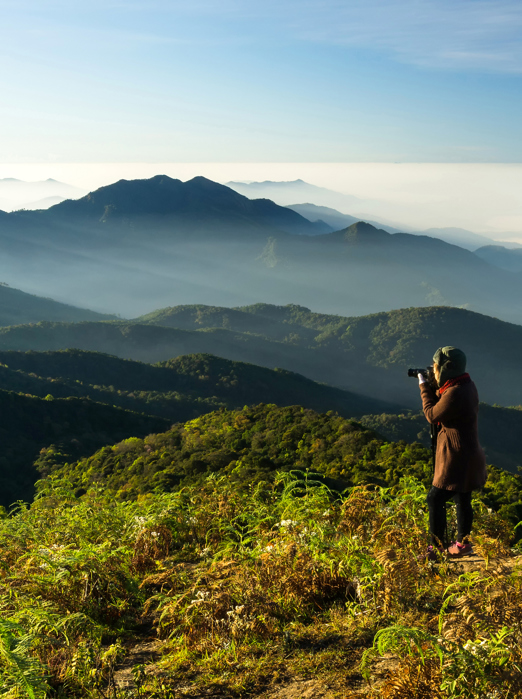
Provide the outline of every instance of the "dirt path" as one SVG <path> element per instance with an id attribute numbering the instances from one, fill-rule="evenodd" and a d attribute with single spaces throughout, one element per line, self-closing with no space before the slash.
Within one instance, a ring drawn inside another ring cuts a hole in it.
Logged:
<path id="1" fill-rule="evenodd" d="M 160 655 L 163 643 L 157 639 L 151 638 L 140 642 L 133 646 L 114 672 L 114 681 L 118 689 L 135 689 L 136 687 L 133 677 L 133 668 L 139 665 L 143 665 L 147 674 L 151 675 L 155 675 L 155 663 Z"/>

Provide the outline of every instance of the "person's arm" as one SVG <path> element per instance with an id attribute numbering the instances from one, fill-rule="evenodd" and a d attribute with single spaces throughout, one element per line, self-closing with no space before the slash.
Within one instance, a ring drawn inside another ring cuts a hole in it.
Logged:
<path id="1" fill-rule="evenodd" d="M 420 385 L 421 396 L 423 404 L 423 409 L 425 417 L 430 424 L 451 420 L 459 416 L 460 412 L 455 400 L 452 390 L 448 390 L 439 398 L 431 386 L 427 382 Z"/>

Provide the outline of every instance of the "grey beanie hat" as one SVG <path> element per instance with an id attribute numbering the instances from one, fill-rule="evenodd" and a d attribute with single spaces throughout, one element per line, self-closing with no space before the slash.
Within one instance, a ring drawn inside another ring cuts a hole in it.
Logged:
<path id="1" fill-rule="evenodd" d="M 465 373 L 466 367 L 466 354 L 461 350 L 451 346 L 438 348 L 433 357 L 433 361 L 439 365 L 440 369 L 440 376 L 439 385 L 441 386 L 447 381 L 457 377 Z"/>

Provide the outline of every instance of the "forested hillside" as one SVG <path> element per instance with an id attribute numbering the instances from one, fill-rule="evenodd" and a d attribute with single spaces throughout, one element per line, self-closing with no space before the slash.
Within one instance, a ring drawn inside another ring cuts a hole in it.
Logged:
<path id="1" fill-rule="evenodd" d="M 52 395 L 42 398 L 0 390 L 0 410 L 2 417 L 0 428 L 0 439 L 2 446 L 0 457 L 0 506 L 9 507 L 18 500 L 31 502 L 34 492 L 34 484 L 39 476 L 33 464 L 37 460 L 59 464 L 91 454 L 102 446 L 127 437 L 140 436 L 166 429 L 170 422 L 161 418 L 131 412 L 85 399 L 71 398 L 55 399 Z"/>
<path id="2" fill-rule="evenodd" d="M 5 568 L 0 594 L 5 659 L 0 665 L 0 684 L 15 697 L 85 699 L 97 697 L 159 699 L 213 695 L 230 697 L 265 696 L 284 686 L 320 692 L 324 686 L 352 699 L 372 693 L 384 699 L 400 684 L 404 697 L 420 694 L 437 699 L 453 696 L 439 688 L 449 686 L 473 696 L 508 689 L 515 698 L 519 683 L 520 531 L 513 528 L 522 518 L 522 478 L 490 466 L 485 490 L 476 497 L 473 539 L 477 556 L 470 562 L 428 561 L 424 555 L 428 529 L 425 496 L 431 477 L 430 452 L 420 444 L 390 441 L 352 420 L 295 406 L 258 405 L 237 410 L 222 409 L 165 429 L 164 421 L 81 399 L 41 399 L 0 391 L 4 418 L 3 444 L 39 449 L 36 465 L 40 478 L 36 500 L 0 520 L 0 540 Z M 58 353 L 2 353 L 17 369 L 2 367 L 2 376 L 68 387 L 98 378 L 129 388 L 135 375 L 142 387 L 173 372 L 191 383 L 203 368 L 202 381 L 248 376 L 249 369 L 208 357 L 188 357 L 155 367 L 77 351 Z M 11 457 L 3 492 L 24 484 L 28 474 Z M 28 369 L 57 374 L 61 367 L 63 378 L 40 378 Z M 451 509 L 448 536 L 455 536 L 455 515 Z M 114 444 L 127 426 L 133 435 Z M 492 617 L 481 627 L 485 606 Z M 49 434 L 57 441 L 46 449 Z"/>
<path id="3" fill-rule="evenodd" d="M 51 395 L 57 398 L 89 398 L 97 402 L 167 419 L 171 422 L 182 422 L 223 407 L 232 409 L 261 402 L 281 406 L 298 405 L 321 412 L 334 411 L 342 417 L 353 417 L 391 439 L 429 443 L 429 428 L 422 413 L 406 411 L 402 407 L 314 382 L 287 370 L 272 370 L 241 362 L 235 362 L 210 355 L 186 355 L 153 365 L 118 358 L 113 356 L 78 350 L 64 350 L 52 352 L 0 352 L 0 385 L 3 389 L 43 397 Z M 522 464 L 522 449 L 517 435 L 522 431 L 522 411 L 482 405 L 480 416 L 480 437 L 490 462 L 513 472 Z"/>
<path id="4" fill-rule="evenodd" d="M 479 414 L 479 436 L 481 444 L 485 450 L 488 462 L 514 473 L 519 472 L 522 467 L 522 444 L 520 438 L 522 431 L 522 408 L 506 408 L 481 404 Z M 398 414 L 385 414 L 365 416 L 359 421 L 390 440 L 419 441 L 428 447 L 431 443 L 430 438 L 430 428 L 422 412 L 414 411 Z"/>
<path id="5" fill-rule="evenodd" d="M 275 406 L 260 405 L 233 411 L 221 410 L 172 427 L 170 431 L 140 439 L 131 439 L 114 446 L 105 447 L 92 456 L 73 464 L 54 468 L 49 462 L 43 470 L 70 480 L 75 487 L 87 488 L 96 482 L 117 493 L 119 498 L 133 498 L 156 489 L 170 491 L 188 483 L 198 482 L 213 473 L 226 475 L 234 482 L 251 486 L 262 481 L 271 481 L 277 471 L 307 470 L 321 474 L 327 479 L 327 483 L 338 490 L 365 483 L 396 486 L 402 477 L 412 476 L 428 485 L 431 481 L 430 451 L 418 443 L 387 442 L 362 425 L 331 413 L 321 414 L 296 406 L 279 408 Z M 517 523 L 522 517 L 522 484 L 520 477 L 492 468 L 483 497 L 488 506 L 498 509 Z"/>
<path id="6" fill-rule="evenodd" d="M 468 355 L 468 368 L 478 386 L 481 399 L 491 404 L 514 406 L 521 404 L 522 367 L 518 359 L 522 354 L 522 327 L 465 310 L 445 307 L 412 308 L 360 317 L 346 318 L 313 313 L 304 307 L 259 305 L 233 309 L 203 306 L 176 307 L 155 312 L 135 321 L 67 324 L 48 323 L 0 329 L 0 350 L 54 350 L 72 348 L 97 351 L 148 362 L 167 360 L 185 354 L 206 353 L 272 368 L 278 367 L 299 373 L 309 378 L 377 399 L 414 408 L 419 406 L 418 388 L 414 380 L 407 378 L 406 371 L 409 366 L 427 366 L 437 348 L 448 344 L 461 347 Z"/>
<path id="7" fill-rule="evenodd" d="M 100 402 L 163 417 L 173 421 L 183 421 L 221 407 L 234 408 L 261 402 L 283 405 L 299 404 L 320 411 L 335 410 L 345 417 L 361 416 L 369 412 L 382 412 L 399 407 L 318 383 L 286 370 L 272 370 L 241 362 L 235 362 L 210 355 L 186 355 L 153 365 L 127 360 L 104 354 L 79 350 L 65 350 L 53 352 L 0 352 L 0 385 L 5 389 L 32 394 L 43 397 L 50 394 L 56 397 L 87 397 Z"/>

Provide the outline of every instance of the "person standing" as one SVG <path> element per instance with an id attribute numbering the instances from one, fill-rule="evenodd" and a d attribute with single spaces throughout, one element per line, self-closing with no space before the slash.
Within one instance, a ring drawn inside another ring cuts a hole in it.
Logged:
<path id="1" fill-rule="evenodd" d="M 473 522 L 472 491 L 482 488 L 486 481 L 486 459 L 478 438 L 478 421 L 479 399 L 477 389 L 466 370 L 466 357 L 463 351 L 455 347 L 447 346 L 438 349 L 433 358 L 433 370 L 438 390 L 420 373 L 418 374 L 424 414 L 428 422 L 438 426 L 437 443 L 433 483 L 427 497 L 430 531 L 432 542 L 429 552 L 435 558 L 437 549 L 442 552 L 446 523 L 446 503 L 452 498 L 456 504 L 458 532 L 457 541 L 448 546 L 447 553 L 451 556 L 460 556 L 473 552 L 469 537 Z"/>

